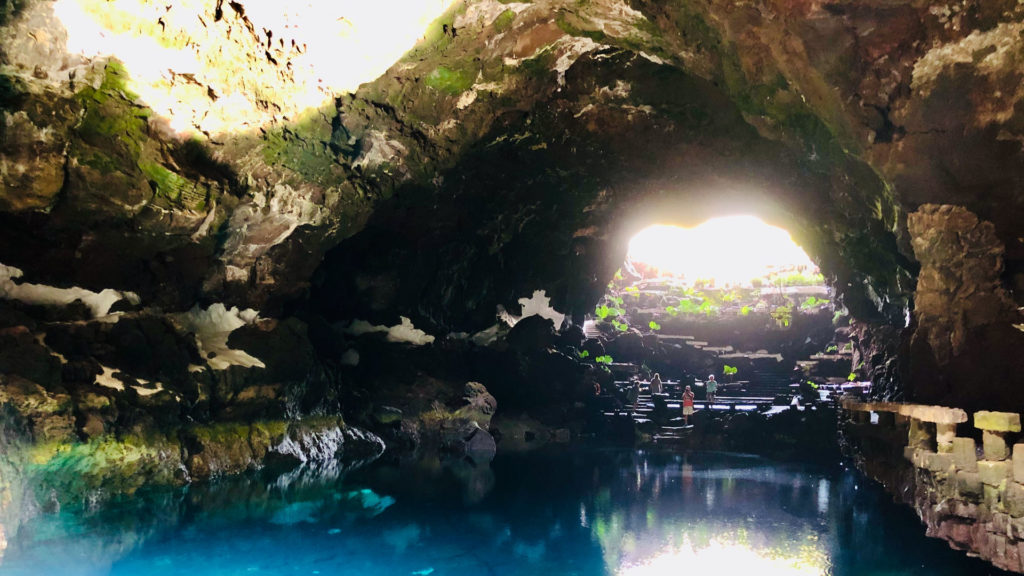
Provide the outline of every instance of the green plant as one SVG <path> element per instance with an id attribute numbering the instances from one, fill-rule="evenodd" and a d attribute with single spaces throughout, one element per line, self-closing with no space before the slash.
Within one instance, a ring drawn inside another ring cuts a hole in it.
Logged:
<path id="1" fill-rule="evenodd" d="M 751 311 L 751 307 L 746 305 L 741 308 L 740 313 L 741 316 L 747 316 L 749 315 Z"/>
<path id="2" fill-rule="evenodd" d="M 816 286 L 825 284 L 823 275 L 819 273 L 815 274 L 805 274 L 796 272 L 794 273 L 780 273 L 771 275 L 768 279 L 769 283 L 774 286 Z"/>
<path id="3" fill-rule="evenodd" d="M 582 359 L 588 358 L 590 354 L 588 350 L 584 350 L 577 353 L 577 356 Z"/>
<path id="4" fill-rule="evenodd" d="M 634 286 L 628 286 L 623 289 L 624 292 L 633 296 L 639 300 L 640 292 L 638 287 Z"/>
<path id="5" fill-rule="evenodd" d="M 658 331 L 661 329 L 661 325 L 656 322 L 657 321 L 651 320 L 648 325 L 651 330 Z"/>
<path id="6" fill-rule="evenodd" d="M 620 322 L 617 320 L 612 320 L 612 324 L 615 329 L 621 332 L 624 332 L 628 330 L 628 324 L 625 322 Z"/>
<path id="7" fill-rule="evenodd" d="M 709 317 L 713 316 L 717 314 L 719 310 L 718 306 L 714 305 L 710 299 L 707 299 L 702 302 L 698 308 L 699 312 L 704 314 Z"/>
<path id="8" fill-rule="evenodd" d="M 825 353 L 830 354 L 838 352 L 838 346 L 834 344 L 830 344 L 832 345 L 827 346 L 825 350 Z"/>
<path id="9" fill-rule="evenodd" d="M 724 365 L 723 370 L 723 374 L 726 375 L 734 375 L 738 372 L 738 368 L 734 366 Z"/>
<path id="10" fill-rule="evenodd" d="M 605 320 L 619 316 L 624 312 L 622 309 L 615 307 L 610 307 L 606 305 L 598 305 L 595 310 L 595 314 L 600 320 Z"/>
<path id="11" fill-rule="evenodd" d="M 613 279 L 616 280 L 623 280 L 624 278 L 620 267 L 615 273 Z"/>
<path id="12" fill-rule="evenodd" d="M 679 312 L 679 309 L 675 306 L 666 306 L 666 311 L 670 316 L 674 317 L 678 316 Z"/>
<path id="13" fill-rule="evenodd" d="M 596 363 L 600 364 L 609 365 L 613 363 L 613 358 L 609 355 L 602 355 L 598 356 L 594 359 Z"/>
<path id="14" fill-rule="evenodd" d="M 842 347 L 842 351 L 847 352 L 852 352 L 853 350 L 853 344 L 852 342 L 848 342 Z"/>
<path id="15" fill-rule="evenodd" d="M 620 307 L 622 306 L 624 301 L 623 298 L 614 296 L 608 296 L 607 298 L 609 302 L 613 303 L 616 307 Z"/>
<path id="16" fill-rule="evenodd" d="M 819 299 L 814 296 L 809 296 L 800 304 L 800 308 L 804 310 L 814 308 L 820 305 L 828 304 L 829 300 L 825 299 Z"/>
<path id="17" fill-rule="evenodd" d="M 852 382 L 856 380 L 857 378 L 856 374 L 854 372 L 850 372 L 847 378 L 847 381 Z"/>
<path id="18" fill-rule="evenodd" d="M 780 327 L 787 328 L 790 326 L 792 318 L 792 306 L 784 305 L 775 308 L 770 314 Z"/>
<path id="19" fill-rule="evenodd" d="M 810 380 L 807 380 L 806 383 L 814 389 L 816 390 L 820 387 L 817 384 Z"/>

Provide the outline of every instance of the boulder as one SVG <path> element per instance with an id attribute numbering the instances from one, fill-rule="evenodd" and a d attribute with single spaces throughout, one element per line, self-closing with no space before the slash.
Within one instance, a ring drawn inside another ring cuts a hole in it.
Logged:
<path id="1" fill-rule="evenodd" d="M 506 337 L 508 344 L 513 348 L 522 352 L 542 350 L 552 346 L 555 341 L 555 328 L 553 322 L 549 319 L 534 315 L 519 320 L 511 329 Z"/>
<path id="2" fill-rule="evenodd" d="M 497 408 L 497 400 L 489 393 L 484 385 L 477 382 L 468 382 L 465 386 L 463 399 L 466 404 L 454 412 L 454 417 L 476 422 L 484 428 L 489 427 L 491 419 Z"/>

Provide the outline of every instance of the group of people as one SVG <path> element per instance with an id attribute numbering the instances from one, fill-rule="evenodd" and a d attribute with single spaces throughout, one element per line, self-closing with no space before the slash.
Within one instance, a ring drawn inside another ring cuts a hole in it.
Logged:
<path id="1" fill-rule="evenodd" d="M 687 384 L 682 394 L 682 399 L 681 408 L 684 421 L 684 425 L 688 426 L 689 417 L 694 414 L 694 403 L 695 395 L 691 387 Z M 626 391 L 626 399 L 629 404 L 635 408 L 637 404 L 639 397 L 640 388 L 638 380 L 634 380 L 631 385 Z M 717 390 L 717 381 L 712 373 L 705 384 L 706 390 L 706 397 L 709 404 L 715 401 Z M 649 383 L 650 394 L 660 394 L 664 393 L 664 384 L 660 377 L 660 373 L 655 373 Z"/>

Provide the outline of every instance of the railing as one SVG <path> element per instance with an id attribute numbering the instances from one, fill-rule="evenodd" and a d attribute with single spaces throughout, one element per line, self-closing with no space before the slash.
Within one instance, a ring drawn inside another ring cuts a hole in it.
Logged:
<path id="1" fill-rule="evenodd" d="M 1009 444 L 1008 439 L 1021 431 L 1021 419 L 1018 413 L 982 411 L 973 413 L 973 427 L 981 432 L 982 448 L 980 460 L 975 437 L 957 436 L 957 426 L 968 422 L 968 413 L 958 408 L 884 402 L 861 402 L 844 398 L 841 404 L 851 434 L 877 427 L 902 436 L 901 428 L 906 427 L 906 444 L 902 453 L 915 469 L 914 506 L 929 528 L 929 534 L 949 540 L 954 547 L 971 551 L 1001 568 L 1024 573 L 1024 443 Z"/>

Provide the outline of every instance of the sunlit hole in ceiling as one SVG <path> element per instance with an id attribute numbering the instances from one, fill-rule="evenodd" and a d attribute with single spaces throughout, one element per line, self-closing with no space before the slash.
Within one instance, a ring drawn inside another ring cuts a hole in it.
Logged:
<path id="1" fill-rule="evenodd" d="M 330 97 L 357 89 L 358 85 L 378 78 L 423 36 L 429 24 L 451 6 L 452 0 L 408 0 L 285 2 L 274 0 L 243 1 L 239 5 L 254 29 L 249 33 L 238 12 L 224 1 L 221 20 L 214 19 L 215 2 L 194 0 L 170 3 L 144 0 L 57 0 L 52 9 L 67 31 L 67 51 L 90 58 L 113 56 L 124 62 L 130 78 L 129 88 L 180 133 L 198 132 L 221 133 L 252 128 L 322 104 Z"/>
<path id="2" fill-rule="evenodd" d="M 790 270 L 813 273 L 818 270 L 804 251 L 792 239 L 787 231 L 767 224 L 754 216 L 741 215 L 711 219 L 693 228 L 684 228 L 667 225 L 653 225 L 636 234 L 630 241 L 628 255 L 631 262 L 647 268 L 653 273 L 679 277 L 689 282 L 713 280 L 717 284 L 744 284 L 773 273 Z"/>

